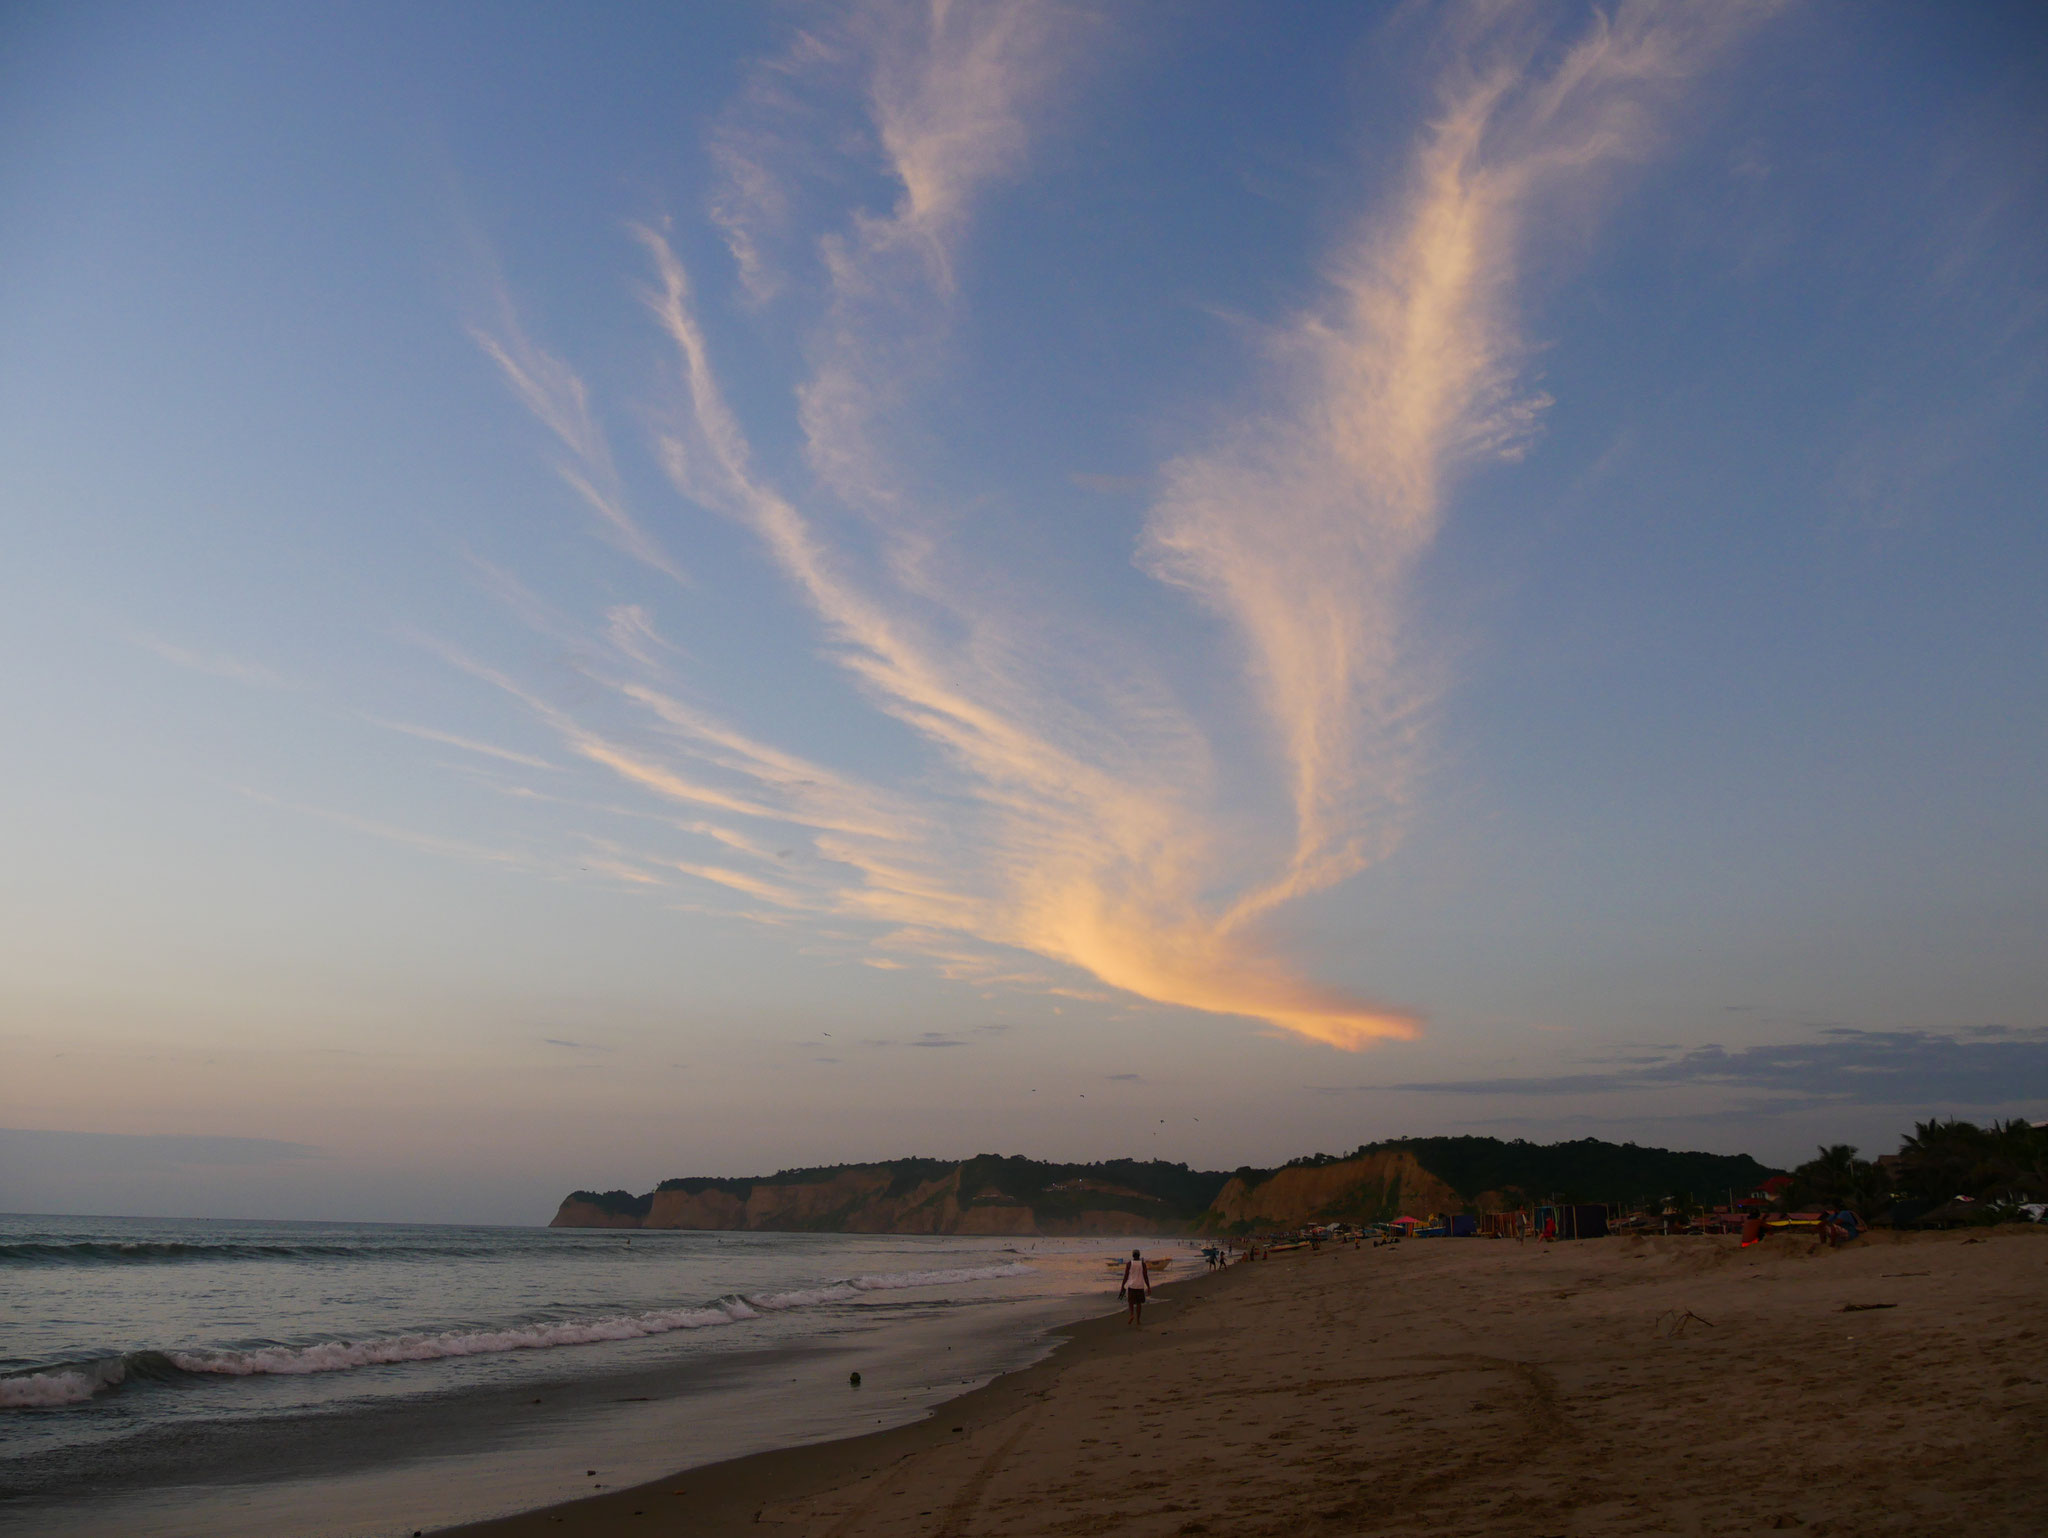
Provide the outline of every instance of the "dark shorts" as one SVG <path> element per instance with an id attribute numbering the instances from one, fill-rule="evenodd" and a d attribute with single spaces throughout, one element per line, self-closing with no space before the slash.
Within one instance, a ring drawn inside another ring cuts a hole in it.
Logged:
<path id="1" fill-rule="evenodd" d="M 1146 1289 L 1139 1287 L 1127 1287 L 1125 1291 L 1126 1299 L 1129 1303 L 1140 1304 L 1145 1300 L 1147 1294 Z"/>

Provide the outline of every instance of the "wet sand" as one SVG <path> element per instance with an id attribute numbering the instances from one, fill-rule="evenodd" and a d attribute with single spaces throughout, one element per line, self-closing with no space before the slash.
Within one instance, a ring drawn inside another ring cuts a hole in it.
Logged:
<path id="1" fill-rule="evenodd" d="M 1052 1359 L 944 1406 L 932 1420 L 872 1436 L 745 1459 L 560 1507 L 454 1530 L 475 1537 L 774 1534 L 795 1538 L 879 1538 L 883 1535 L 1424 1533 L 1442 1535 L 1828 1534 L 2035 1535 L 2048 1524 L 2048 1227 L 1974 1234 L 1874 1235 L 1841 1252 L 1781 1235 L 1748 1252 L 1729 1239 L 1633 1239 L 1547 1246 L 1467 1239 L 1288 1255 L 1169 1288 L 1138 1333 L 1111 1319 L 1080 1324 Z"/>

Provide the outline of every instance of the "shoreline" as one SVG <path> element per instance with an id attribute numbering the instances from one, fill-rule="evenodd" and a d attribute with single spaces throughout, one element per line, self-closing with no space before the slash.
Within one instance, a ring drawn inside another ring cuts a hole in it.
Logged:
<path id="1" fill-rule="evenodd" d="M 1115 1306 L 1094 1241 L 1031 1246 L 910 1236 L 745 1236 L 737 1251 L 685 1234 L 674 1244 L 572 1243 L 568 1261 L 520 1231 L 473 1259 L 463 1244 L 392 1275 L 370 1240 L 321 1273 L 282 1263 L 181 1265 L 160 1257 L 60 1271 L 93 1286 L 122 1341 L 240 1333 L 206 1313 L 227 1284 L 333 1290 L 342 1307 L 292 1336 L 291 1353 L 328 1338 L 351 1351 L 354 1320 L 432 1318 L 432 1288 L 447 1284 L 461 1330 L 478 1330 L 519 1303 L 518 1288 L 553 1300 L 548 1316 L 636 1323 L 644 1311 L 719 1312 L 715 1329 L 607 1333 L 533 1349 L 485 1338 L 486 1350 L 308 1372 L 171 1372 L 136 1348 L 134 1380 L 82 1405 L 0 1414 L 7 1476 L 0 1487 L 0 1528 L 81 1537 L 119 1528 L 141 1538 L 261 1538 L 278 1531 L 387 1538 L 537 1509 L 592 1492 L 585 1469 L 604 1467 L 595 1483 L 615 1489 L 766 1450 L 850 1437 L 927 1417 L 933 1405 L 1039 1360 L 1058 1344 L 1054 1329 Z M 188 1233 L 151 1236 L 158 1247 L 192 1242 Z M 162 1320 L 148 1313 L 161 1288 L 171 1301 Z M 866 1378 L 863 1393 L 846 1392 L 849 1368 Z"/>
<path id="2" fill-rule="evenodd" d="M 2048 1437 L 2048 1328 L 2037 1321 L 2048 1278 L 2048 1230 L 1870 1234 L 1842 1251 L 1787 1237 L 1744 1251 L 1733 1238 L 1651 1237 L 1543 1244 L 1479 1239 L 1292 1254 L 1177 1283 L 1142 1331 L 1127 1331 L 1118 1312 L 1059 1327 L 1054 1352 L 900 1427 L 702 1466 L 671 1478 L 441 1532 L 476 1538 L 605 1538 L 670 1532 L 708 1538 L 767 1529 L 796 1538 L 1246 1533 L 1282 1538 L 1366 1530 L 1512 1537 L 1635 1538 L 1650 1531 L 2000 1538 L 2039 1530 L 2038 1449 Z"/>
<path id="3" fill-rule="evenodd" d="M 921 1453 L 994 1426 L 1045 1395 L 1071 1363 L 1064 1359 L 1086 1346 L 1113 1348 L 1121 1335 L 1120 1356 L 1140 1349 L 1158 1333 L 1156 1316 L 1139 1332 L 1127 1328 L 1121 1303 L 1113 1311 L 1054 1325 L 1046 1333 L 1054 1347 L 1037 1361 L 944 1400 L 919 1420 L 856 1435 L 768 1450 L 688 1468 L 662 1478 L 527 1511 L 429 1530 L 437 1538 L 566 1538 L 648 1530 L 652 1518 L 685 1524 L 689 1534 L 717 1538 L 729 1533 L 758 1532 L 763 1512 L 771 1505 L 813 1497 Z M 1175 1311 L 1247 1268 L 1234 1266 L 1159 1283 L 1152 1297 Z"/>

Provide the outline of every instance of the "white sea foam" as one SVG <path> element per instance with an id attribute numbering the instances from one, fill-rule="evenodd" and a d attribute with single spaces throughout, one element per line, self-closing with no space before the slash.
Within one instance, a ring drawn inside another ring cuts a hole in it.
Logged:
<path id="1" fill-rule="evenodd" d="M 246 1350 L 224 1349 L 166 1353 L 175 1366 L 190 1372 L 237 1376 L 310 1374 L 408 1362 L 635 1339 L 672 1332 L 734 1323 L 758 1315 L 744 1301 L 733 1299 L 705 1308 L 659 1311 L 578 1321 L 559 1321 L 505 1329 L 414 1334 L 361 1341 L 335 1341 L 303 1347 L 281 1347 Z"/>
<path id="2" fill-rule="evenodd" d="M 310 1374 L 408 1362 L 635 1339 L 677 1331 L 727 1325 L 774 1312 L 848 1301 L 868 1292 L 967 1283 L 1029 1274 L 1033 1267 L 1020 1263 L 858 1277 L 820 1287 L 754 1296 L 724 1298 L 707 1307 L 654 1311 L 587 1320 L 548 1322 L 503 1329 L 412 1334 L 361 1341 L 336 1341 L 301 1347 L 175 1351 L 166 1354 L 173 1364 L 188 1372 L 235 1376 Z"/>
<path id="3" fill-rule="evenodd" d="M 1034 1268 L 1024 1262 L 1014 1262 L 997 1266 L 922 1271 L 855 1278 L 848 1284 L 862 1291 L 887 1290 L 934 1285 L 943 1285 L 1031 1274 Z"/>
<path id="4" fill-rule="evenodd" d="M 0 1408 L 13 1409 L 48 1408 L 84 1402 L 100 1391 L 119 1383 L 125 1376 L 124 1364 L 115 1359 L 84 1369 L 69 1369 L 0 1378 Z"/>
<path id="5" fill-rule="evenodd" d="M 940 1285 L 951 1285 L 1030 1274 L 1033 1268 L 1021 1262 L 994 1266 L 959 1268 L 855 1277 L 818 1288 L 763 1295 L 748 1295 L 746 1301 L 758 1308 L 773 1311 L 851 1300 L 867 1292 Z"/>
<path id="6" fill-rule="evenodd" d="M 819 1288 L 797 1290 L 779 1293 L 750 1296 L 745 1300 L 757 1309 L 775 1311 L 808 1307 L 826 1303 L 847 1301 L 860 1296 L 860 1290 L 848 1283 L 838 1283 Z"/>

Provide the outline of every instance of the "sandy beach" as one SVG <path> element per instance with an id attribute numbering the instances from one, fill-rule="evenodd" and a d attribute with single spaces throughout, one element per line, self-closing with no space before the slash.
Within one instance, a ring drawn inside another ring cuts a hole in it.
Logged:
<path id="1" fill-rule="evenodd" d="M 865 1438 L 749 1458 L 536 1513 L 455 1530 L 472 1536 L 775 1533 L 801 1538 L 914 1535 L 1427 1532 L 1434 1534 L 2036 1534 L 2048 1518 L 2043 1449 L 2048 1443 L 2048 1230 L 1870 1236 L 1843 1252 L 1784 1237 L 1744 1252 L 1731 1239 L 1649 1238 L 1552 1245 L 1460 1240 L 1294 1253 L 1167 1288 L 1138 1333 L 1109 1318 L 1079 1324 L 1052 1359 L 949 1404 L 930 1421 Z"/>

